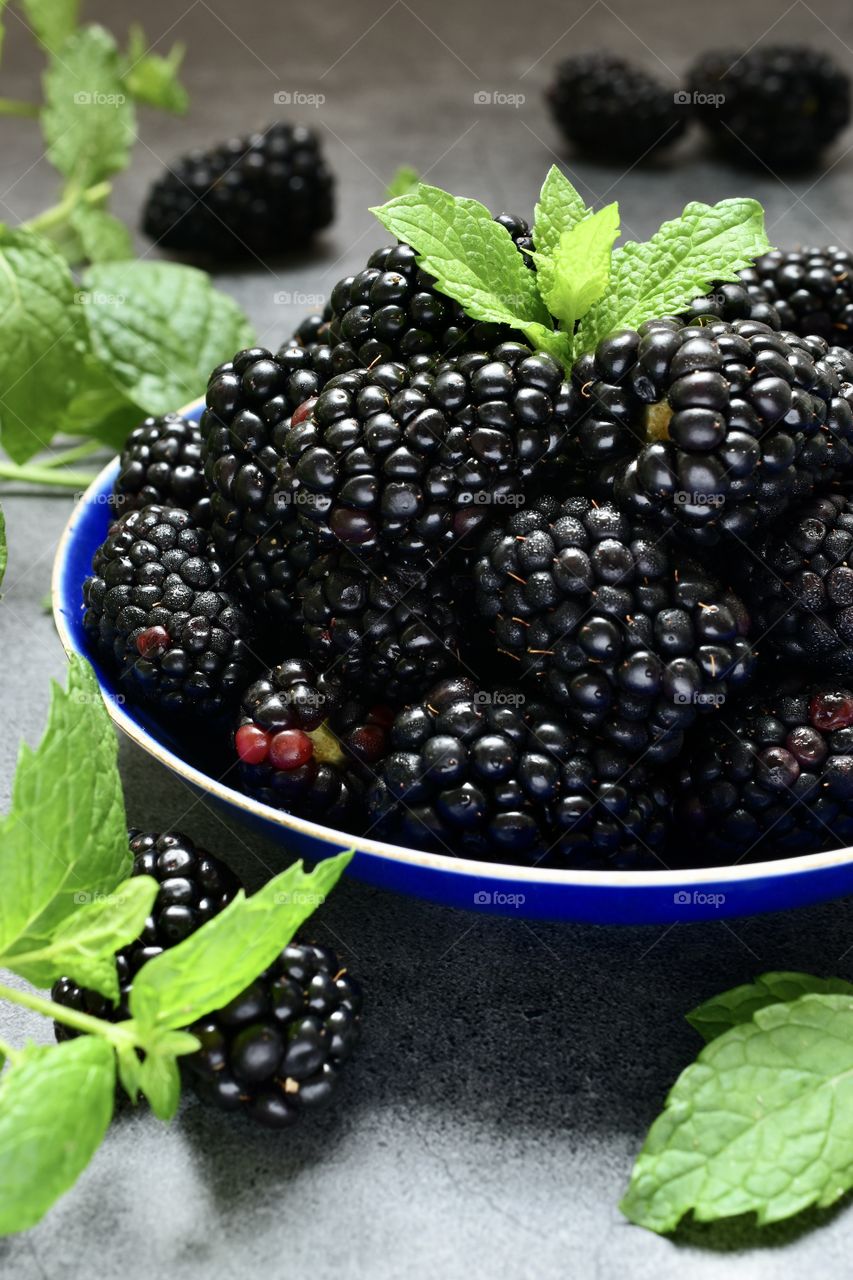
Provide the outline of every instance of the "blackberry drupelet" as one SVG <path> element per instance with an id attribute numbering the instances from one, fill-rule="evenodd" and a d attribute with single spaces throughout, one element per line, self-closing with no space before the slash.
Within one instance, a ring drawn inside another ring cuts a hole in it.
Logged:
<path id="1" fill-rule="evenodd" d="M 850 471 L 853 460 L 853 366 L 849 353 L 827 346 L 820 338 L 774 332 L 756 321 L 706 321 L 687 325 L 665 318 L 613 334 L 578 361 L 572 374 L 584 408 L 574 432 L 577 451 L 587 466 L 598 465 L 614 483 L 617 501 L 639 517 L 678 528 L 706 544 L 718 539 L 721 530 L 742 538 L 780 513 L 793 496 L 806 496 L 816 485 Z"/>
<path id="2" fill-rule="evenodd" d="M 686 112 L 677 102 L 673 91 L 664 87 L 644 70 L 608 53 L 592 52 L 569 58 L 558 65 L 555 79 L 546 94 L 552 116 L 566 138 L 579 150 L 602 162 L 636 162 L 677 140 L 684 131 Z"/>
<path id="3" fill-rule="evenodd" d="M 245 690 L 233 737 L 243 789 L 271 806 L 344 829 L 355 829 L 363 814 L 364 775 L 383 757 L 387 747 L 387 732 L 393 712 L 383 705 L 373 705 L 349 695 L 335 675 L 317 674 L 311 664 L 300 659 L 287 659 Z"/>
<path id="4" fill-rule="evenodd" d="M 118 1006 L 97 992 L 79 986 L 69 977 L 58 978 L 51 991 L 52 999 L 62 1005 L 114 1022 L 129 1018 L 129 994 L 135 976 L 146 962 L 184 939 L 228 905 L 240 887 L 238 879 L 226 865 L 181 833 L 144 833 L 133 830 L 129 832 L 129 848 L 134 857 L 131 875 L 152 875 L 161 885 L 151 913 L 139 938 L 116 953 L 116 963 L 120 992 Z M 56 1038 L 60 1041 L 75 1037 L 78 1032 L 60 1023 L 54 1023 Z"/>
<path id="5" fill-rule="evenodd" d="M 765 324 L 774 331 L 792 327 L 782 323 L 778 309 L 774 305 L 769 292 L 756 281 L 748 281 L 744 278 L 741 283 L 719 282 L 713 285 L 707 294 L 695 299 L 679 318 L 686 323 L 705 317 L 732 322 L 738 320 L 754 320 Z"/>
<path id="6" fill-rule="evenodd" d="M 261 132 L 217 146 L 208 151 L 196 150 L 175 162 L 151 187 L 143 214 L 143 229 L 150 238 L 166 249 L 219 258 L 231 258 L 285 253 L 304 244 L 333 221 L 334 209 L 334 179 L 324 158 L 317 134 L 306 127 L 277 122 Z"/>
<path id="7" fill-rule="evenodd" d="M 209 527 L 212 517 L 210 500 L 202 466 L 201 451 L 201 437 L 198 425 L 175 412 L 159 417 L 149 417 L 128 436 L 121 454 L 120 469 L 113 491 L 113 506 L 117 516 L 152 504 L 181 507 L 189 512 L 195 523 L 202 527 Z"/>
<path id="8" fill-rule="evenodd" d="M 853 692 L 839 684 L 825 683 L 813 687 L 794 677 L 766 688 L 697 736 L 684 755 L 678 780 L 675 816 L 679 850 L 692 849 L 692 861 L 739 862 L 747 857 L 765 858 L 776 853 L 810 852 L 847 843 L 853 838 Z"/>
<path id="9" fill-rule="evenodd" d="M 750 293 L 761 293 L 772 303 L 780 318 L 781 327 L 803 336 L 816 335 L 828 342 L 848 349 L 853 347 L 853 255 L 846 249 L 835 246 L 809 247 L 789 251 L 775 250 L 757 259 L 753 266 L 740 272 L 740 276 Z M 751 318 L 763 319 L 759 314 Z"/>
<path id="10" fill-rule="evenodd" d="M 791 659 L 848 677 L 853 677 L 853 502 L 842 493 L 831 493 L 810 499 L 788 511 L 778 527 L 772 529 L 751 549 L 752 555 L 745 565 L 743 591 L 755 613 L 757 630 L 765 635 L 768 645 Z"/>
<path id="11" fill-rule="evenodd" d="M 756 659 L 750 643 L 750 617 L 743 603 L 707 570 L 664 542 L 660 533 L 620 512 L 615 505 L 577 497 L 563 502 L 550 498 L 539 500 L 487 534 L 475 570 L 478 610 L 492 623 L 499 648 L 519 660 L 519 676 L 538 678 L 546 696 L 565 707 L 574 721 L 601 734 L 635 759 L 647 752 L 650 763 L 673 759 L 682 745 L 683 731 L 701 711 L 716 711 L 752 674 Z"/>
<path id="12" fill-rule="evenodd" d="M 84 614 L 82 623 L 94 647 L 118 669 L 118 690 L 134 702 L 145 702 L 164 712 L 214 717 L 236 698 L 249 677 L 251 623 L 236 599 L 221 586 L 221 569 L 211 552 L 209 533 L 197 527 L 185 510 L 154 505 L 130 512 L 112 525 L 107 537 L 94 556 L 91 575 L 83 584 Z"/>
<path id="13" fill-rule="evenodd" d="M 373 824 L 368 833 L 406 845 L 488 860 L 566 867 L 654 867 L 669 827 L 670 803 L 666 788 L 644 765 L 635 764 L 623 753 L 569 727 L 562 713 L 514 688 L 484 692 L 466 678 L 441 681 L 422 702 L 400 711 L 391 728 L 391 753 L 379 765 L 367 798 Z"/>
<path id="14" fill-rule="evenodd" d="M 281 437 L 286 460 L 278 469 L 279 500 L 297 504 L 303 526 L 311 538 L 327 545 L 338 541 L 369 555 L 380 551 L 393 560 L 418 563 L 461 545 L 494 509 L 522 503 L 526 484 L 538 467 L 542 473 L 559 448 L 570 418 L 573 395 L 556 360 L 510 341 L 489 352 L 468 353 L 430 368 L 387 363 L 368 371 L 354 370 L 332 380 L 314 401 L 304 404 L 291 418 L 291 429 Z"/>
<path id="15" fill-rule="evenodd" d="M 808 46 L 778 46 L 756 47 L 747 51 L 721 50 L 704 53 L 689 70 L 687 78 L 695 113 L 718 147 L 733 158 L 748 165 L 775 169 L 813 168 L 818 162 L 823 149 L 831 143 L 848 123 L 850 112 L 850 78 L 832 58 Z"/>
<path id="16" fill-rule="evenodd" d="M 315 558 L 297 585 L 301 621 L 310 654 L 319 667 L 343 680 L 348 687 L 382 694 L 393 702 L 418 696 L 443 675 L 458 667 L 462 626 L 450 576 L 439 566 L 429 574 L 404 573 L 389 563 L 366 564 L 346 550 L 334 550 Z"/>
<path id="17" fill-rule="evenodd" d="M 405 361 L 416 355 L 447 357 L 494 346 L 511 336 L 506 328 L 472 320 L 458 303 L 437 289 L 434 278 L 419 268 L 415 251 L 404 242 L 374 251 L 363 270 L 338 282 L 331 292 L 328 328 L 316 328 L 317 339 L 339 346 L 348 354 L 353 366 L 367 367 L 390 360 Z M 494 219 L 507 230 L 520 251 L 534 248 L 527 223 L 513 214 L 500 214 Z M 525 261 L 533 268 L 532 259 L 525 253 Z"/>
<path id="18" fill-rule="evenodd" d="M 341 1071 L 360 1036 L 362 1000 L 360 988 L 330 949 L 321 946 L 290 944 L 275 963 L 229 1004 L 192 1025 L 188 1030 L 201 1041 L 201 1049 L 182 1060 L 200 1099 L 225 1112 L 242 1111 L 264 1127 L 286 1129 L 298 1121 L 303 1113 L 325 1105 L 338 1088 Z"/>

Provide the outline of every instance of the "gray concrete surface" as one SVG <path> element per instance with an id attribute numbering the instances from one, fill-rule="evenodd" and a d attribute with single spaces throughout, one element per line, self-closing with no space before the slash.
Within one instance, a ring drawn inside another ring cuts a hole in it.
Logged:
<path id="1" fill-rule="evenodd" d="M 674 1240 L 659 1239 L 625 1224 L 616 1208 L 635 1154 L 673 1079 L 698 1048 L 681 1015 L 703 998 L 769 968 L 792 967 L 853 978 L 853 903 L 841 902 L 797 913 L 690 927 L 608 930 L 478 918 L 346 883 L 324 910 L 317 934 L 337 945 L 368 988 L 367 1033 L 336 1109 L 292 1135 L 267 1135 L 186 1102 L 168 1129 L 143 1112 L 122 1114 L 83 1179 L 37 1229 L 0 1245 L 2 1274 L 21 1280 L 97 1275 L 127 1279 L 232 1280 L 236 1277 L 484 1277 L 666 1280 L 683 1275 L 743 1280 L 812 1273 L 831 1278 L 850 1274 L 851 1208 L 759 1233 L 747 1222 L 682 1230 Z M 703 6 L 542 0 L 534 6 L 490 0 L 363 0 L 312 5 L 149 0 L 143 16 L 150 38 L 185 39 L 192 111 L 182 122 L 143 112 L 133 168 L 117 182 L 117 209 L 133 222 L 147 183 L 171 154 L 275 117 L 274 93 L 325 94 L 323 107 L 300 112 L 323 131 L 340 180 L 338 221 L 306 261 L 259 264 L 219 279 L 249 310 L 264 340 L 275 343 L 384 237 L 367 212 L 398 164 L 411 161 L 439 184 L 528 215 L 542 175 L 561 148 L 539 98 L 553 61 L 572 50 L 604 44 L 638 57 L 673 83 L 700 39 L 705 44 L 808 38 L 853 64 L 853 19 L 845 0 L 782 8 L 769 0 Z M 665 164 L 629 174 L 568 159 L 568 168 L 591 200 L 621 199 L 625 229 L 643 236 L 688 200 L 751 192 L 764 200 L 777 243 L 849 241 L 853 171 L 847 135 L 824 173 L 786 184 L 718 167 L 691 138 Z M 11 562 L 0 613 L 0 799 L 6 803 L 19 738 L 37 739 L 44 721 L 50 676 L 62 677 L 64 659 L 43 605 L 55 543 L 70 508 L 70 499 L 16 494 L 6 490 Z M 130 818 L 143 826 L 177 825 L 232 860 L 253 885 L 279 864 L 281 852 L 233 826 L 136 750 L 122 750 Z M 14 222 L 47 205 L 53 185 L 33 124 L 4 121 L 0 127 L 0 217 Z M 13 11 L 2 75 L 5 95 L 32 94 L 39 64 Z M 0 1036 L 14 1040 L 47 1034 L 40 1021 L 0 1006 Z M 104 0 L 88 10 L 122 31 L 138 6 Z M 524 93 L 523 106 L 475 106 L 474 93 Z"/>

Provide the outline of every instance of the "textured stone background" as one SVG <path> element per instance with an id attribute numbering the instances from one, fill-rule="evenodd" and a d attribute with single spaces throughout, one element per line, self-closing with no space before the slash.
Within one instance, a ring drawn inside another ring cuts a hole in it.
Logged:
<path id="1" fill-rule="evenodd" d="M 122 1114 L 83 1179 L 36 1230 L 0 1245 L 0 1268 L 16 1280 L 98 1274 L 126 1279 L 231 1280 L 236 1276 L 397 1277 L 674 1277 L 683 1275 L 759 1280 L 784 1274 L 849 1275 L 850 1206 L 843 1205 L 812 1233 L 800 1223 L 758 1233 L 747 1223 L 683 1230 L 673 1242 L 626 1225 L 616 1206 L 644 1132 L 698 1042 L 681 1015 L 705 997 L 769 968 L 793 967 L 853 977 L 853 906 L 849 903 L 731 923 L 617 930 L 541 925 L 452 912 L 346 882 L 327 906 L 316 932 L 339 947 L 368 990 L 367 1035 L 336 1108 L 292 1135 L 269 1135 L 187 1102 L 169 1129 L 142 1112 Z M 296 4 L 150 0 L 142 15 L 150 39 L 187 40 L 192 111 L 183 122 L 143 111 L 133 170 L 117 181 L 117 210 L 134 223 L 147 184 L 171 154 L 276 118 L 275 92 L 324 94 L 324 105 L 300 113 L 323 132 L 339 181 L 340 218 L 307 260 L 256 265 L 218 279 L 249 311 L 263 340 L 276 344 L 346 270 L 357 270 L 384 235 L 367 212 L 398 164 L 409 161 L 442 185 L 529 216 L 542 175 L 561 150 L 540 98 L 553 61 L 575 49 L 604 45 L 641 59 L 672 85 L 698 45 L 806 38 L 853 64 L 853 19 L 846 0 L 782 8 L 771 0 L 705 6 L 544 0 L 526 8 L 500 0 Z M 571 175 L 592 201 L 620 198 L 626 232 L 645 236 L 687 201 L 749 192 L 763 199 L 776 243 L 848 241 L 853 183 L 848 134 L 821 174 L 788 183 L 719 167 L 688 139 L 665 164 L 628 173 L 567 159 Z M 50 676 L 62 677 L 64 663 L 51 620 L 42 610 L 54 547 L 71 505 L 69 498 L 6 494 L 11 558 L 0 616 L 0 799 L 6 803 L 18 738 L 38 739 L 43 724 Z M 124 748 L 123 765 L 131 821 L 153 827 L 179 824 L 257 883 L 281 863 L 280 853 L 221 817 L 138 751 Z M 54 183 L 33 123 L 4 121 L 0 130 L 0 217 L 14 223 L 48 204 Z M 34 93 L 39 61 L 13 15 L 2 72 L 5 95 Z M 40 1021 L 0 1008 L 0 1036 L 46 1036 Z M 121 33 L 140 7 L 103 0 L 87 7 Z M 521 108 L 474 106 L 481 89 L 526 95 Z"/>

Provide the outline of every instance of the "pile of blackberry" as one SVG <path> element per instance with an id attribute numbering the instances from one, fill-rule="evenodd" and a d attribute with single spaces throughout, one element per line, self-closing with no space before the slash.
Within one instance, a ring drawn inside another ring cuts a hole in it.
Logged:
<path id="1" fill-rule="evenodd" d="M 766 299 L 776 311 L 782 328 L 801 335 L 816 335 L 831 344 L 850 349 L 853 345 L 853 256 L 848 249 L 830 245 L 823 247 L 806 247 L 795 250 L 775 250 L 757 259 L 754 265 L 740 272 L 741 281 L 751 295 Z M 749 318 L 762 319 L 757 313 Z"/>
<path id="2" fill-rule="evenodd" d="M 207 529 L 212 520 L 211 503 L 203 473 L 201 455 L 201 438 L 198 425 L 176 413 L 145 419 L 127 438 L 120 457 L 120 469 L 113 490 L 113 506 L 117 516 L 151 505 L 176 506 L 187 510 L 196 524 Z"/>
<path id="3" fill-rule="evenodd" d="M 151 187 L 143 214 L 143 229 L 148 236 L 165 249 L 214 258 L 233 258 L 283 254 L 304 244 L 332 221 L 334 210 L 334 181 L 315 132 L 305 127 L 278 122 L 259 133 L 224 143 L 209 150 L 196 150 L 175 162 Z"/>

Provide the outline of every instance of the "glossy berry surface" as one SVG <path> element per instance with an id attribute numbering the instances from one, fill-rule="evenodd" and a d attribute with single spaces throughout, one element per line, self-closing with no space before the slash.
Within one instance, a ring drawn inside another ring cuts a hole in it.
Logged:
<path id="1" fill-rule="evenodd" d="M 212 516 L 206 481 L 203 472 L 201 453 L 201 437 L 198 425 L 177 413 L 156 417 L 149 417 L 128 436 L 121 454 L 119 473 L 114 487 L 113 504 L 117 516 L 153 504 L 179 507 L 188 511 L 196 524 L 202 527 L 209 527 Z"/>
<path id="2" fill-rule="evenodd" d="M 773 305 L 780 319 L 780 327 L 802 336 L 816 335 L 829 343 L 849 349 L 853 346 L 853 255 L 843 247 L 830 245 L 823 247 L 806 247 L 789 250 L 775 250 L 757 259 L 753 266 L 742 271 L 739 276 L 751 293 L 764 295 Z"/>

